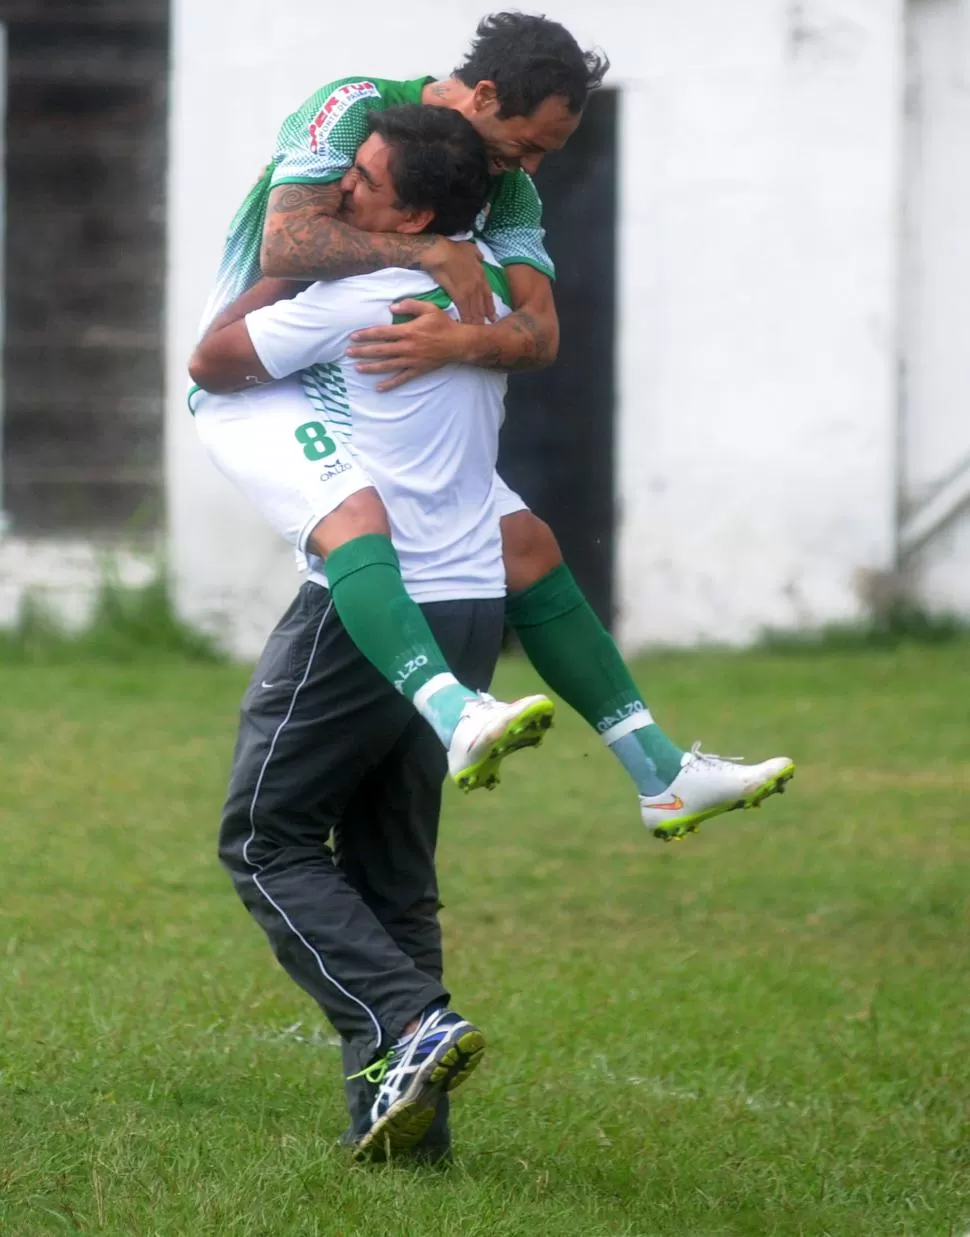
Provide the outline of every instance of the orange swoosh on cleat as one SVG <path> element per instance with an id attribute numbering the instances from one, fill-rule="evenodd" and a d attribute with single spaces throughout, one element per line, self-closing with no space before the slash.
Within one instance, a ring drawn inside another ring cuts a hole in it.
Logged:
<path id="1" fill-rule="evenodd" d="M 654 803 L 649 806 L 654 809 L 676 811 L 683 808 L 684 804 L 681 798 L 675 795 L 671 801 L 666 803 Z"/>

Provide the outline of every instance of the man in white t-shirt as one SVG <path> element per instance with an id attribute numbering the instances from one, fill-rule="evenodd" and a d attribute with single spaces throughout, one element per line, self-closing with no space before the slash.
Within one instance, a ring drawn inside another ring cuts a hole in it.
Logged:
<path id="1" fill-rule="evenodd" d="M 352 1140 L 364 1158 L 416 1150 L 434 1157 L 448 1150 L 447 1093 L 472 1073 L 484 1050 L 483 1033 L 450 1009 L 444 987 L 434 857 L 445 756 L 433 732 L 347 635 L 331 598 L 353 567 L 337 550 L 311 562 L 310 579 L 271 636 L 246 693 L 220 837 L 220 854 L 244 903 L 266 932 L 282 966 L 321 1006 L 343 1039 Z M 310 551 L 320 516 L 363 487 L 375 487 L 386 505 L 403 580 L 456 674 L 479 690 L 487 688 L 502 641 L 505 583 L 494 470 L 506 379 L 499 373 L 453 364 L 388 394 L 343 359 L 350 333 L 363 325 L 392 320 L 391 304 L 404 297 L 447 309 L 449 300 L 422 271 L 384 270 L 371 275 L 311 287 L 290 298 L 215 321 L 193 359 L 193 370 L 210 390 L 242 390 L 234 395 L 196 394 L 192 401 L 200 435 L 213 458 L 291 542 Z M 454 232 L 471 226 L 487 181 L 486 149 L 472 127 L 453 110 L 410 107 L 381 113 L 345 184 L 359 225 L 439 218 Z M 483 247 L 497 318 L 508 312 L 508 284 Z"/>
<path id="2" fill-rule="evenodd" d="M 373 274 L 313 285 L 295 297 L 259 309 L 206 338 L 210 380 L 236 385 L 252 378 L 267 384 L 227 397 L 198 394 L 193 398 L 200 437 L 217 464 L 255 500 L 270 523 L 310 557 L 309 579 L 328 585 L 321 556 L 313 554 L 312 522 L 326 505 L 363 484 L 375 487 L 384 503 L 407 590 L 415 601 L 505 596 L 506 587 L 494 472 L 507 383 L 505 374 L 455 364 L 418 378 L 404 387 L 378 394 L 378 377 L 359 372 L 345 354 L 354 330 L 392 317 L 390 305 L 409 298 L 457 313 L 449 299 L 425 273 L 390 268 Z M 477 243 L 491 280 L 496 320 L 510 313 L 507 280 L 483 241 Z"/>

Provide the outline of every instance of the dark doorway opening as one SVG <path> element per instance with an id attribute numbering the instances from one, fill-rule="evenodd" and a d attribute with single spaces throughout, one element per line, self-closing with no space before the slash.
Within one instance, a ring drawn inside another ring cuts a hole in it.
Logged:
<path id="1" fill-rule="evenodd" d="M 557 266 L 556 297 L 562 332 L 559 359 L 550 370 L 511 378 L 506 424 L 503 430 L 500 467 L 503 477 L 557 533 L 567 562 L 602 620 L 610 627 L 613 614 L 614 508 L 614 333 L 616 276 L 617 142 L 618 95 L 610 90 L 594 93 L 582 123 L 564 151 L 544 161 L 535 179 L 544 207 L 548 248 Z"/>
<path id="2" fill-rule="evenodd" d="M 156 530 L 162 516 L 163 400 L 163 323 L 165 256 L 166 109 L 169 60 L 169 0 L 106 0 L 90 5 L 71 0 L 0 0 L 0 17 L 7 27 L 5 410 L 3 428 L 3 505 L 13 531 L 26 534 L 136 534 Z"/>

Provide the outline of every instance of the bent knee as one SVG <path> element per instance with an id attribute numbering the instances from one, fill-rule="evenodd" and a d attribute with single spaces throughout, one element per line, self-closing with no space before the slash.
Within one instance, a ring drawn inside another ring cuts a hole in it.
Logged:
<path id="1" fill-rule="evenodd" d="M 560 565 L 563 560 L 558 542 L 551 528 L 531 512 L 523 510 L 504 517 L 501 521 L 503 552 L 506 570 L 507 586 L 510 592 L 522 591 Z"/>
<path id="2" fill-rule="evenodd" d="M 340 546 L 358 537 L 370 534 L 377 534 L 390 537 L 390 529 L 386 508 L 376 489 L 371 486 L 353 493 L 317 524 L 307 538 L 307 550 L 324 559 Z"/>

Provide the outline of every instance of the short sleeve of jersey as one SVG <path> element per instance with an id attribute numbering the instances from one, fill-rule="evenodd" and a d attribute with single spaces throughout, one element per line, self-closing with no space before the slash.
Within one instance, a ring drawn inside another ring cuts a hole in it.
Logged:
<path id="1" fill-rule="evenodd" d="M 317 92 L 284 122 L 278 137 L 271 187 L 288 183 L 329 182 L 340 178 L 352 164 L 357 151 L 369 134 L 368 113 L 373 109 L 382 110 L 388 106 L 378 83 L 369 79 L 351 78 L 330 83 Z"/>
<path id="2" fill-rule="evenodd" d="M 513 173 L 504 174 L 486 209 L 487 213 L 476 231 L 490 248 L 502 266 L 521 264 L 529 265 L 551 278 L 555 278 L 555 267 L 544 246 L 545 231 L 542 225 L 542 204 L 531 177 L 521 169 Z"/>
<path id="3" fill-rule="evenodd" d="M 346 316 L 340 312 L 339 296 L 323 294 L 319 285 L 314 285 L 292 299 L 281 301 L 252 312 L 244 318 L 250 339 L 261 362 L 272 378 L 279 379 L 319 363 L 333 362 L 343 354 L 347 335 Z"/>

